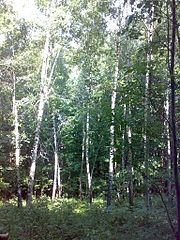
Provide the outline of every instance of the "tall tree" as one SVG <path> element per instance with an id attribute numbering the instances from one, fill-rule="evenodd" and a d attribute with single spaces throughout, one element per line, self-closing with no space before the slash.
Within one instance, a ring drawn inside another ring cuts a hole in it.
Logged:
<path id="1" fill-rule="evenodd" d="M 115 147 L 115 111 L 116 101 L 117 91 L 117 87 L 119 72 L 119 38 L 117 34 L 117 40 L 116 45 L 117 43 L 116 56 L 116 61 L 115 72 L 114 76 L 112 93 L 111 98 L 111 117 L 110 136 L 110 146 L 109 165 L 109 176 L 108 185 L 107 204 L 108 208 L 112 206 L 112 193 L 113 179 L 114 165 Z"/>
<path id="2" fill-rule="evenodd" d="M 147 67 L 145 79 L 145 91 L 144 110 L 144 153 L 145 173 L 145 195 L 146 201 L 145 199 L 147 209 L 151 208 L 150 207 L 150 200 L 149 181 L 149 141 L 147 132 L 149 119 L 150 114 L 149 116 L 150 107 L 149 109 L 150 101 L 150 93 L 151 73 L 151 69 L 152 52 L 151 47 L 153 32 L 153 24 L 152 20 L 153 16 L 153 6 L 151 10 L 151 15 L 147 20 L 147 41 L 148 45 L 147 58 Z"/>
<path id="3" fill-rule="evenodd" d="M 20 169 L 20 144 L 19 127 L 18 112 L 18 108 L 16 98 L 16 78 L 15 73 L 13 68 L 12 70 L 13 88 L 13 106 L 14 122 L 14 126 L 15 144 L 15 155 L 16 169 L 17 183 L 17 187 L 18 203 L 18 207 L 22 207 L 22 203 L 21 186 Z"/>
<path id="4" fill-rule="evenodd" d="M 80 176 L 79 181 L 79 195 L 81 200 L 82 200 L 82 196 L 83 190 L 82 185 L 83 169 L 84 162 L 85 158 L 85 140 L 86 136 L 85 129 L 85 124 L 83 120 L 82 135 L 82 147 L 81 162 Z"/>
<path id="5" fill-rule="evenodd" d="M 107 202 L 107 207 L 110 208 L 111 208 L 112 204 L 112 195 L 113 181 L 114 167 L 115 147 L 115 113 L 116 103 L 117 93 L 117 89 L 119 74 L 119 60 L 121 56 L 120 55 L 120 37 L 121 31 L 122 25 L 121 27 L 122 21 L 121 23 L 122 17 L 122 12 L 121 5 L 120 3 L 117 9 L 118 14 L 117 21 L 118 30 L 117 30 L 116 34 L 115 47 L 116 45 L 115 52 L 115 63 L 114 76 L 112 84 L 111 103 L 111 116 L 110 135 L 110 143 L 109 162 L 109 176 L 108 183 Z"/>
<path id="6" fill-rule="evenodd" d="M 61 196 L 61 176 L 59 163 L 58 152 L 57 134 L 57 131 L 55 119 L 55 115 L 53 113 L 53 130 L 54 138 L 53 136 L 54 140 L 54 174 L 53 185 L 52 196 L 52 200 L 55 200 L 56 196 Z"/>
<path id="7" fill-rule="evenodd" d="M 176 87 L 175 80 L 175 73 L 174 71 L 175 63 L 176 35 L 177 26 L 176 15 L 176 2 L 177 1 L 173 0 L 171 1 L 172 21 L 172 26 L 171 45 L 171 49 L 170 53 L 171 53 L 169 72 L 170 72 L 171 88 L 171 108 L 170 112 L 171 118 L 171 125 L 172 131 L 171 136 L 172 134 L 171 141 L 171 154 L 173 165 L 174 172 L 174 176 L 176 195 L 177 215 L 177 225 L 176 240 L 180 240 L 180 194 L 179 175 L 178 167 L 177 150 L 177 145 L 176 126 L 175 106 Z"/>
<path id="8" fill-rule="evenodd" d="M 90 136 L 90 114 L 89 105 L 87 106 L 86 123 L 86 130 L 85 147 L 85 151 L 86 167 L 87 174 L 88 186 L 88 193 L 90 205 L 92 202 L 92 178 L 90 169 L 89 156 L 89 152 Z"/>
<path id="9" fill-rule="evenodd" d="M 38 109 L 37 114 L 37 123 L 35 131 L 34 143 L 32 152 L 32 156 L 30 170 L 28 181 L 28 185 L 27 202 L 28 207 L 31 207 L 32 203 L 33 186 L 36 168 L 36 164 L 37 158 L 40 135 L 41 124 L 43 119 L 44 107 L 48 97 L 49 91 L 49 89 L 54 71 L 55 66 L 56 62 L 56 57 L 55 59 L 52 66 L 50 66 L 50 60 L 51 36 L 51 31 L 53 20 L 53 12 L 55 8 L 55 0 L 52 0 L 48 9 L 48 17 L 47 22 L 46 37 L 43 51 L 43 55 L 41 73 L 41 81 L 40 85 L 41 89 L 40 92 Z"/>
<path id="10" fill-rule="evenodd" d="M 128 158 L 127 162 L 128 178 L 128 184 L 129 200 L 129 206 L 132 207 L 134 203 L 133 202 L 133 175 L 132 177 L 133 173 L 133 166 L 132 162 L 133 158 L 132 153 L 132 130 L 130 124 L 130 122 L 127 127 L 128 144 Z M 132 118 L 131 117 L 130 102 L 127 107 L 127 109 L 128 119 Z"/>

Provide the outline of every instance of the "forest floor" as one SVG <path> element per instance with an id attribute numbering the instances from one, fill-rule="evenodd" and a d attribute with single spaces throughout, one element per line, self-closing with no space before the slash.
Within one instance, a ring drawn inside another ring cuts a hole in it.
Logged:
<path id="1" fill-rule="evenodd" d="M 96 200 L 90 207 L 86 201 L 81 202 L 74 199 L 60 199 L 52 203 L 46 197 L 35 202 L 33 208 L 30 210 L 24 207 L 22 209 L 18 209 L 13 201 L 8 203 L 0 203 L 0 232 L 10 232 L 10 240 L 72 240 L 76 240 L 80 239 L 85 240 L 172 240 L 174 239 L 171 228 L 168 223 L 165 211 L 160 202 L 151 210 L 147 211 L 143 206 L 142 201 L 137 202 L 136 206 L 131 211 L 125 203 L 118 206 L 114 206 L 111 212 L 107 212 L 104 200 Z"/>

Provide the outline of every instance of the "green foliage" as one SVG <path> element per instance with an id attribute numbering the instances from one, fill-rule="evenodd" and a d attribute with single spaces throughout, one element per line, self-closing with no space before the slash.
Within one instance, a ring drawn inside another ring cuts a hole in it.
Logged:
<path id="1" fill-rule="evenodd" d="M 148 140 L 147 146 L 149 151 L 148 162 L 150 182 L 148 186 L 153 188 L 154 183 L 158 185 L 163 193 L 166 189 L 167 181 L 172 179 L 167 170 L 168 157 L 167 152 L 168 144 L 166 110 L 166 98 L 169 93 L 167 43 L 167 27 L 166 4 L 162 1 L 139 1 L 136 10 L 124 20 L 121 31 L 114 30 L 114 25 L 118 20 L 118 9 L 114 1 L 73 0 L 60 2 L 54 11 L 51 29 L 49 63 L 53 63 L 55 52 L 60 50 L 53 76 L 48 102 L 45 107 L 43 122 L 41 127 L 36 176 L 34 189 L 36 193 L 51 196 L 53 182 L 54 160 L 54 145 L 52 116 L 55 115 L 55 121 L 57 130 L 58 155 L 60 164 L 63 192 L 63 196 L 78 197 L 79 193 L 79 182 L 81 167 L 83 128 L 88 110 L 90 114 L 90 131 L 89 158 L 90 170 L 93 169 L 92 188 L 94 198 L 101 197 L 105 199 L 107 192 L 107 182 L 110 140 L 111 110 L 111 97 L 115 72 L 117 48 L 116 41 L 118 34 L 120 50 L 119 69 L 115 115 L 115 160 L 116 164 L 113 194 L 114 200 L 120 192 L 119 202 L 123 203 L 123 197 L 127 200 L 129 179 L 128 164 L 130 149 L 132 154 L 132 179 L 134 190 L 134 198 L 144 193 L 144 158 L 145 113 L 146 83 L 147 73 L 150 72 L 150 81 L 147 126 L 146 136 Z M 27 20 L 19 19 L 11 5 L 1 1 L 0 8 L 0 23 L 2 39 L 0 43 L 0 186 L 6 201 L 16 193 L 15 152 L 13 133 L 12 95 L 13 91 L 12 69 L 16 76 L 16 96 L 18 108 L 21 154 L 21 163 L 20 167 L 22 188 L 26 195 L 27 183 L 37 117 L 37 109 L 40 90 L 40 76 L 46 28 L 44 19 L 41 23 L 35 20 L 31 23 Z M 12 239 L 130 239 L 171 239 L 170 232 L 161 209 L 148 213 L 143 209 L 144 204 L 140 203 L 138 208 L 131 212 L 127 209 L 127 201 L 124 208 L 115 208 L 109 215 L 104 208 L 95 203 L 90 209 L 85 202 L 80 203 L 75 200 L 63 201 L 59 200 L 52 204 L 45 198 L 34 204 L 34 208 L 29 213 L 26 209 L 18 210 L 12 205 L 2 207 L 1 212 L 4 217 L 1 221 L 3 226 L 9 226 Z M 41 16 L 45 19 L 50 0 L 36 0 L 37 6 Z M 83 198 L 87 197 L 87 181 L 85 161 L 83 162 L 82 185 Z M 154 14 L 150 22 L 154 24 L 151 43 L 148 38 L 147 19 L 151 14 L 154 6 Z M 175 75 L 178 86 L 179 80 L 179 55 L 175 62 Z M 128 127 L 132 132 L 131 143 L 128 142 Z M 133 9 L 137 1 L 131 0 L 130 4 Z M 178 103 L 177 99 L 177 125 L 179 120 Z M 148 61 L 147 54 L 152 54 L 152 59 Z M 177 98 L 180 92 L 177 88 Z"/>
<path id="2" fill-rule="evenodd" d="M 91 207 L 85 202 L 80 202 L 73 199 L 68 199 L 58 200 L 53 203 L 46 198 L 44 198 L 34 203 L 34 207 L 30 210 L 25 208 L 17 209 L 12 203 L 7 205 L 1 205 L 0 212 L 1 216 L 0 223 L 1 228 L 0 231 L 4 232 L 8 231 L 12 240 L 21 239 L 37 239 L 41 240 L 50 239 L 96 239 L 107 239 L 112 240 L 125 239 L 129 239 L 133 240 L 138 239 L 149 240 L 153 238 L 164 240 L 172 239 L 171 232 L 163 212 L 161 208 L 155 211 L 148 212 L 140 206 L 132 211 L 125 207 L 114 207 L 110 213 L 106 211 L 104 203 L 101 199 L 95 201 L 95 202 Z"/>

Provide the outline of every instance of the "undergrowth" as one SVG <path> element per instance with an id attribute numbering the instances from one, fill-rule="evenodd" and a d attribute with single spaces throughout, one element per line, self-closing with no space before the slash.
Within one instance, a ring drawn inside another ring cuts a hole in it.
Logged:
<path id="1" fill-rule="evenodd" d="M 117 206 L 113 207 L 111 211 L 107 211 L 105 204 L 102 200 L 96 200 L 91 206 L 85 201 L 81 202 L 74 199 L 60 199 L 52 203 L 51 201 L 46 198 L 35 201 L 32 209 L 30 210 L 24 207 L 22 209 L 18 209 L 13 202 L 6 204 L 0 204 L 0 232 L 10 232 L 10 240 L 51 240 L 76 240 L 80 239 L 85 240 L 147 240 L 172 240 L 173 236 L 165 215 L 164 209 L 160 207 L 159 208 L 155 208 L 149 211 L 143 208 L 141 204 L 130 210 L 126 205 Z"/>

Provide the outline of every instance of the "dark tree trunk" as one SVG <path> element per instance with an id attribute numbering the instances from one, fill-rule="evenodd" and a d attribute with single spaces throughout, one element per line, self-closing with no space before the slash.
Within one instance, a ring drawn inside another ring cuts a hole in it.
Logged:
<path id="1" fill-rule="evenodd" d="M 176 193 L 177 213 L 177 226 L 176 239 L 179 240 L 180 240 L 180 191 L 179 186 L 178 169 L 177 150 L 177 142 L 176 129 L 175 110 L 175 79 L 174 72 L 175 58 L 175 54 L 176 28 L 176 4 L 175 0 L 172 0 L 171 4 L 172 14 L 172 28 L 171 57 L 170 67 L 169 69 L 170 73 L 171 87 L 171 113 L 170 111 L 171 117 L 171 126 L 172 130 L 171 145 L 171 154 L 173 165 L 174 175 L 175 187 Z"/>

